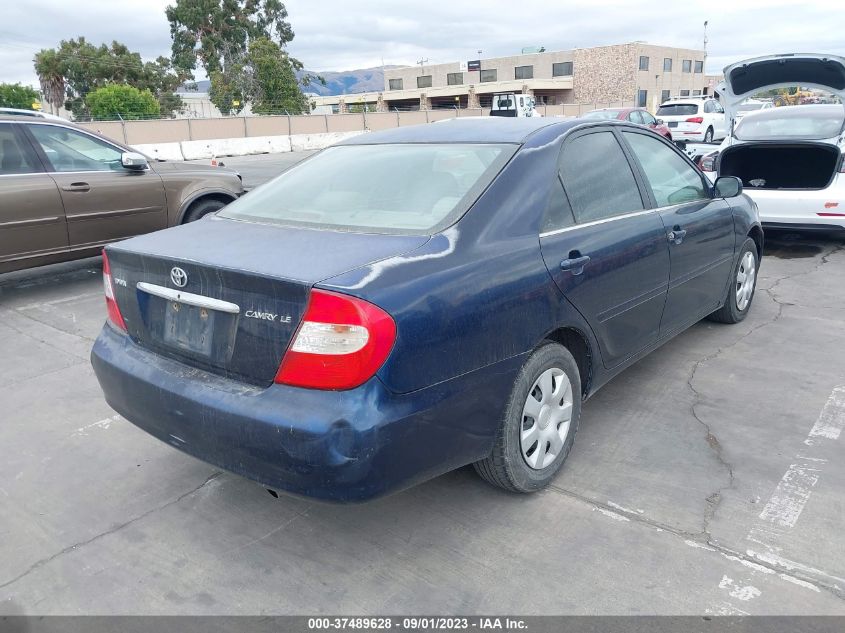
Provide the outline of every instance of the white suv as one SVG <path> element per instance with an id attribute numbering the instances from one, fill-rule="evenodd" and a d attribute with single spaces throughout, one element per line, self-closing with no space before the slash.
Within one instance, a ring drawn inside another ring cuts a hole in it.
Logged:
<path id="1" fill-rule="evenodd" d="M 661 104 L 657 111 L 656 116 L 664 122 L 670 129 L 674 140 L 679 143 L 688 142 L 702 142 L 709 143 L 715 140 L 724 138 L 728 135 L 729 127 L 723 106 L 715 99 L 711 97 L 674 98 Z"/>

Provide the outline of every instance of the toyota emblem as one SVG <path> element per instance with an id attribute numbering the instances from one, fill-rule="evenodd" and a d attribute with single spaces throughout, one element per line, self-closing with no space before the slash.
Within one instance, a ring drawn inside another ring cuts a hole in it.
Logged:
<path id="1" fill-rule="evenodd" d="M 178 267 L 173 267 L 170 272 L 170 276 L 171 280 L 176 287 L 183 288 L 187 283 L 187 274 L 182 268 Z"/>

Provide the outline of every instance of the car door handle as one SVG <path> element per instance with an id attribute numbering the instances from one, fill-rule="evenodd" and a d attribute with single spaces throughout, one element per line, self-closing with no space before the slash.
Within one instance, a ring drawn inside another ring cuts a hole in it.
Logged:
<path id="1" fill-rule="evenodd" d="M 667 233 L 667 237 L 670 242 L 677 244 L 682 244 L 683 240 L 687 233 L 687 231 L 677 226 Z"/>
<path id="2" fill-rule="evenodd" d="M 585 255 L 572 258 L 565 259 L 560 262 L 560 268 L 565 271 L 569 271 L 574 275 L 580 275 L 583 271 L 585 266 L 591 260 L 590 256 Z"/>
<path id="3" fill-rule="evenodd" d="M 90 191 L 90 185 L 86 182 L 76 182 L 69 185 L 62 186 L 62 191 L 75 192 L 86 192 Z"/>

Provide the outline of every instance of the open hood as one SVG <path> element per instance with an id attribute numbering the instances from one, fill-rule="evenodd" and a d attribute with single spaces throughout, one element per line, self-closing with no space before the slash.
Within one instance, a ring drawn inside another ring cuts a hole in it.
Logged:
<path id="1" fill-rule="evenodd" d="M 812 54 L 775 54 L 741 61 L 724 68 L 724 80 L 715 89 L 719 95 L 729 121 L 736 120 L 736 109 L 738 105 L 758 92 L 775 88 L 797 85 L 825 90 L 839 96 L 845 104 L 845 58 L 834 55 Z"/>

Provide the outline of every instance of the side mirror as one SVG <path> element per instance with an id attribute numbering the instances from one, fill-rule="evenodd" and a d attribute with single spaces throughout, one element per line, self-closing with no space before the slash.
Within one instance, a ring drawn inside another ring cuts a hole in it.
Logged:
<path id="1" fill-rule="evenodd" d="M 121 164 L 125 169 L 140 171 L 148 168 L 148 160 L 142 155 L 135 152 L 124 152 L 121 156 Z"/>
<path id="2" fill-rule="evenodd" d="M 722 198 L 729 198 L 738 196 L 742 193 L 743 189 L 742 181 L 738 178 L 733 176 L 723 176 L 716 179 L 714 186 L 715 197 Z"/>
<path id="3" fill-rule="evenodd" d="M 657 120 L 656 118 L 657 124 L 662 125 L 664 124 L 664 120 L 659 118 Z"/>

